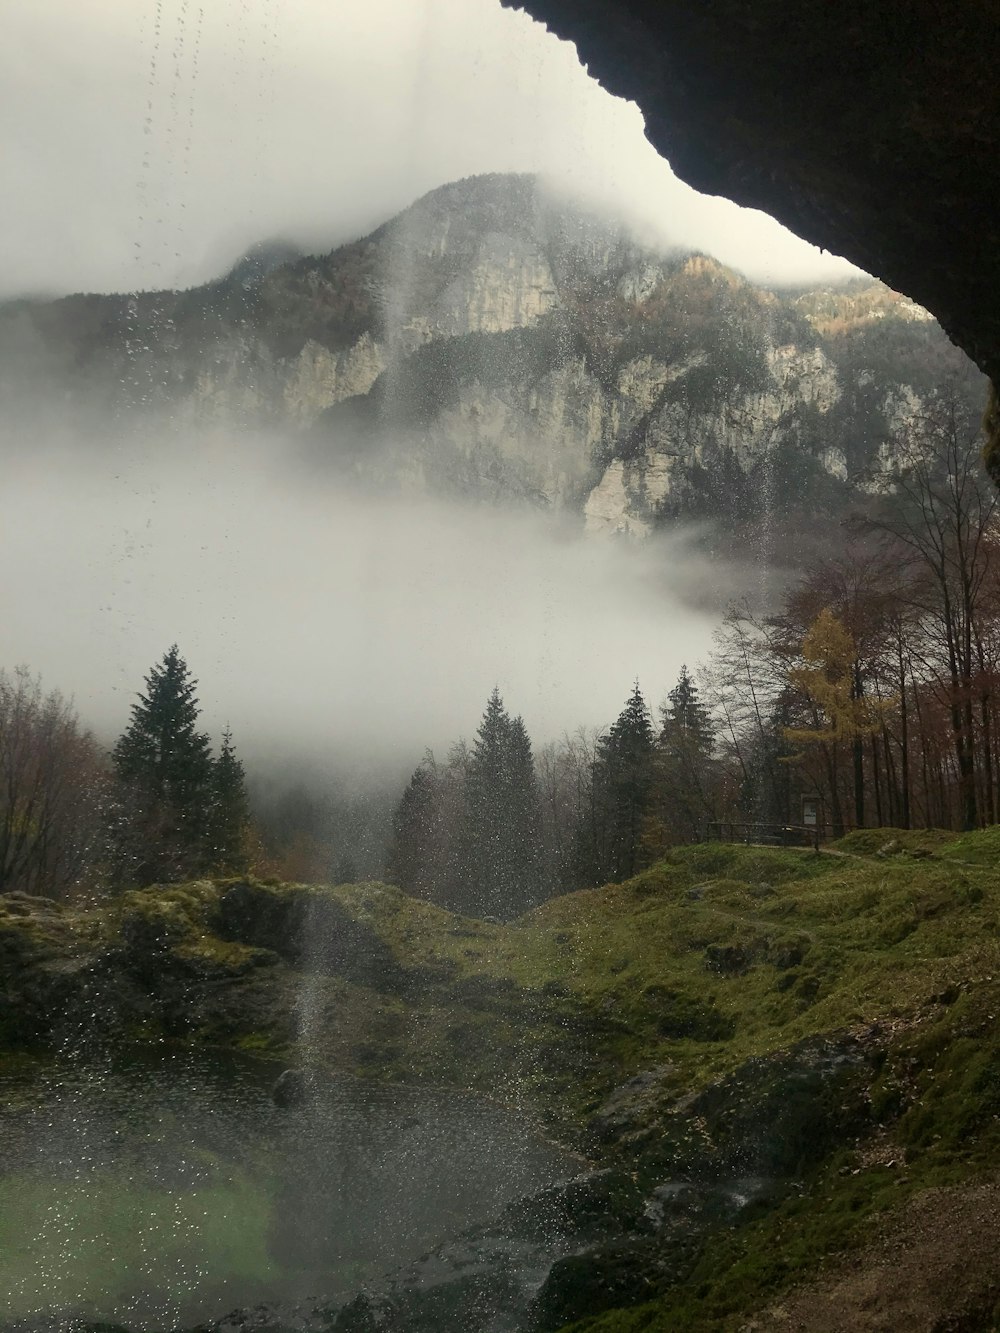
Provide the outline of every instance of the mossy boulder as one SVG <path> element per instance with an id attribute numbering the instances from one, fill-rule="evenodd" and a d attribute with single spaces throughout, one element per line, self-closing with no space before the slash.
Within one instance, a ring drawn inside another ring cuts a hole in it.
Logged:
<path id="1" fill-rule="evenodd" d="M 848 1034 L 807 1040 L 786 1051 L 750 1060 L 694 1096 L 683 1099 L 663 1121 L 664 1138 L 645 1155 L 643 1168 L 686 1178 L 715 1180 L 737 1176 L 789 1178 L 812 1170 L 834 1151 L 857 1139 L 872 1122 L 868 1088 L 879 1046 Z"/>
<path id="2" fill-rule="evenodd" d="M 608 1168 L 583 1174 L 562 1181 L 536 1194 L 516 1201 L 505 1209 L 494 1229 L 500 1235 L 531 1241 L 542 1241 L 556 1236 L 590 1242 L 627 1233 L 648 1232 L 652 1229 L 645 1217 L 646 1195 L 633 1173 L 619 1169 Z"/>
<path id="3" fill-rule="evenodd" d="M 406 990 L 412 980 L 411 971 L 400 964 L 392 949 L 371 924 L 353 915 L 339 899 L 323 889 L 301 887 L 281 888 L 243 880 L 227 887 L 218 901 L 218 930 L 223 939 L 276 951 L 284 959 L 300 969 L 336 974 L 350 981 L 392 991 Z"/>
<path id="4" fill-rule="evenodd" d="M 607 1310 L 638 1305 L 657 1296 L 683 1263 L 679 1255 L 667 1256 L 657 1241 L 641 1238 L 623 1238 L 596 1248 L 558 1260 L 548 1274 L 535 1301 L 533 1327 L 539 1333 L 555 1333 L 569 1324 Z"/>

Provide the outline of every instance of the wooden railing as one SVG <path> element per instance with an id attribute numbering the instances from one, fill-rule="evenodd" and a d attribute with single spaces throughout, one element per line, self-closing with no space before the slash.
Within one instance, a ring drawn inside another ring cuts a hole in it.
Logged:
<path id="1" fill-rule="evenodd" d="M 758 845 L 817 848 L 831 837 L 839 837 L 849 830 L 831 825 L 805 825 L 750 822 L 714 821 L 708 825 L 707 840 Z"/>

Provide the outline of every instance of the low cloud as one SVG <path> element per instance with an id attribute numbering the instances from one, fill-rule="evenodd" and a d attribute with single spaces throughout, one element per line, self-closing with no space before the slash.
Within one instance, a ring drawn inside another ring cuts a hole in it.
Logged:
<path id="1" fill-rule="evenodd" d="M 6 666 L 23 662 L 42 672 L 45 684 L 73 694 L 83 718 L 109 740 L 121 730 L 145 672 L 175 640 L 198 679 L 205 724 L 216 734 L 229 721 L 241 752 L 252 761 L 297 759 L 312 768 L 378 774 L 414 764 L 428 745 L 440 751 L 461 735 L 471 738 L 494 683 L 540 743 L 577 727 L 607 724 L 616 716 L 636 676 L 653 704 L 709 646 L 727 573 L 695 556 L 679 536 L 637 546 L 584 538 L 576 521 L 418 497 L 365 495 L 288 469 L 279 443 L 217 437 L 180 446 L 175 435 L 100 447 L 93 441 L 8 468 L 5 529 L 7 566 L 23 573 L 8 582 L 5 615 Z"/>
<path id="2" fill-rule="evenodd" d="M 0 55 L 0 111 L 5 131 L 0 249 L 7 259 L 0 295 L 190 286 L 220 274 L 254 242 L 281 235 L 318 251 L 363 234 L 426 191 L 455 178 L 491 171 L 536 171 L 633 219 L 656 241 L 704 250 L 765 282 L 830 279 L 854 272 L 844 261 L 824 255 L 763 215 L 697 193 L 680 183 L 646 140 L 637 107 L 606 94 L 581 66 L 575 50 L 525 15 L 490 0 L 371 0 L 362 6 L 337 0 L 216 0 L 211 6 L 168 0 L 154 6 L 110 0 L 35 0 L 7 7 Z"/>

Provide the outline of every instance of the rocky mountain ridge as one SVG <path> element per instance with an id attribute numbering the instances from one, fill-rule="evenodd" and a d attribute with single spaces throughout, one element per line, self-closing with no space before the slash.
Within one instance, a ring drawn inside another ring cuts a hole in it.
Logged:
<path id="1" fill-rule="evenodd" d="M 277 431 L 318 463 L 364 484 L 493 500 L 516 500 L 579 514 L 593 533 L 642 535 L 673 519 L 710 519 L 752 530 L 766 511 L 797 527 L 840 510 L 891 454 L 893 439 L 942 380 L 957 378 L 970 401 L 982 397 L 981 379 L 924 310 L 878 283 L 861 280 L 844 288 L 769 292 L 701 254 L 657 252 L 635 239 L 623 225 L 555 199 L 533 176 L 483 176 L 442 186 L 368 236 L 321 257 L 251 257 L 218 282 L 182 293 L 71 297 L 52 303 L 16 302 L 0 310 L 0 390 L 14 410 L 13 445 L 39 406 L 96 425 L 156 413 L 182 431 L 208 429 Z"/>

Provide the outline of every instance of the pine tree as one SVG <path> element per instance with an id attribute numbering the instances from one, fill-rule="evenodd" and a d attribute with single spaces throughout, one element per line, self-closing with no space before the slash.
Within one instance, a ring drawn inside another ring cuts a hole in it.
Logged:
<path id="1" fill-rule="evenodd" d="M 428 755 L 414 772 L 394 812 L 392 839 L 387 861 L 387 875 L 390 881 L 414 896 L 435 900 L 439 895 L 443 877 L 442 800 L 441 784 L 432 758 Z"/>
<path id="2" fill-rule="evenodd" d="M 541 899 L 540 842 L 540 813 L 531 745 L 523 720 L 509 716 L 495 687 L 489 700 L 469 759 L 464 824 L 461 837 L 459 907 L 471 913 L 507 919 L 517 916 Z"/>
<path id="3" fill-rule="evenodd" d="M 213 770 L 208 736 L 196 729 L 199 713 L 196 684 L 175 644 L 145 678 L 146 691 L 138 695 L 129 725 L 113 748 L 112 757 L 126 816 L 120 821 L 125 836 L 119 852 L 122 873 L 140 883 L 179 879 L 203 869 Z"/>
<path id="4" fill-rule="evenodd" d="M 231 730 L 227 727 L 223 734 L 220 753 L 211 766 L 210 803 L 208 811 L 206 856 L 209 867 L 217 873 L 234 875 L 245 873 L 249 863 L 248 833 L 250 820 L 244 769 L 234 750 Z"/>
<path id="5" fill-rule="evenodd" d="M 708 710 L 702 703 L 698 689 L 687 668 L 683 664 L 677 683 L 668 696 L 668 703 L 661 711 L 661 730 L 658 738 L 654 802 L 663 845 L 682 840 L 692 841 L 702 835 L 705 823 L 713 814 L 712 787 L 714 733 Z M 649 839 L 647 846 L 648 851 L 660 850 Z"/>
<path id="6" fill-rule="evenodd" d="M 581 874 L 588 882 L 596 884 L 628 878 L 639 869 L 642 857 L 642 840 L 653 788 L 655 741 L 650 715 L 637 681 L 621 714 L 599 743 L 593 768 L 591 808 L 581 830 Z"/>

